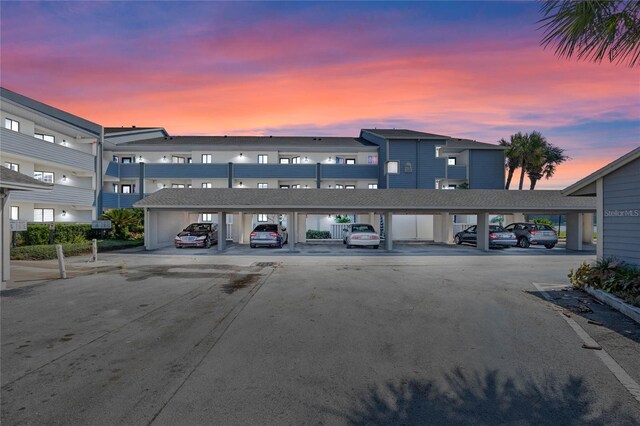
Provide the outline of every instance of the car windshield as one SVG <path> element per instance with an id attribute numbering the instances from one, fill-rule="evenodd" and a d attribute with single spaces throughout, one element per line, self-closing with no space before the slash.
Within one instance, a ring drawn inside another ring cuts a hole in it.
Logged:
<path id="1" fill-rule="evenodd" d="M 375 232 L 374 228 L 370 225 L 365 225 L 353 225 L 352 228 L 352 232 L 355 233 L 366 233 L 370 232 L 371 233 L 375 233 Z"/>
<path id="2" fill-rule="evenodd" d="M 496 225 L 490 225 L 490 232 L 501 232 L 505 230 L 502 226 Z"/>
<path id="3" fill-rule="evenodd" d="M 185 231 L 194 232 L 205 232 L 210 230 L 212 225 L 208 224 L 190 224 L 185 230 Z"/>
<path id="4" fill-rule="evenodd" d="M 264 225 L 259 225 L 255 227 L 254 232 L 277 232 L 278 230 L 277 225 L 273 224 L 262 224 Z"/>

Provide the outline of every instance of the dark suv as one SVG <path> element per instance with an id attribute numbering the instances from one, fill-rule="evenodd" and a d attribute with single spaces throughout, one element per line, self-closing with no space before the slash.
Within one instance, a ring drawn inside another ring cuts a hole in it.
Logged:
<path id="1" fill-rule="evenodd" d="M 533 223 L 514 223 L 505 227 L 505 229 L 514 233 L 517 239 L 519 247 L 526 248 L 532 245 L 543 245 L 548 249 L 552 249 L 558 242 L 557 232 L 549 225 Z"/>
<path id="2" fill-rule="evenodd" d="M 281 248 L 287 241 L 288 234 L 279 224 L 258 224 L 250 234 L 250 247 L 254 248 L 258 246 L 271 246 Z"/>

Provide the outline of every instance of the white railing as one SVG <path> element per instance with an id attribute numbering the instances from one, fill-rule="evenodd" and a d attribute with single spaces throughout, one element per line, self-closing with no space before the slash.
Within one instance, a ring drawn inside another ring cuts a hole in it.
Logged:
<path id="1" fill-rule="evenodd" d="M 226 224 L 226 239 L 229 240 L 233 240 L 232 235 L 232 224 Z"/>
<path id="2" fill-rule="evenodd" d="M 346 224 L 339 223 L 337 224 L 331 224 L 331 230 L 330 228 L 331 238 L 334 239 L 340 239 L 340 241 L 343 237 L 343 230 L 346 226 Z"/>

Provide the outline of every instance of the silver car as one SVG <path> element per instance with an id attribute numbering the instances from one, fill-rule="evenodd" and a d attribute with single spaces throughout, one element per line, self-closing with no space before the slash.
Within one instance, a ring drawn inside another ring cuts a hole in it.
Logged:
<path id="1" fill-rule="evenodd" d="M 260 246 L 266 246 L 282 248 L 283 244 L 287 243 L 288 237 L 287 233 L 279 224 L 258 224 L 250 234 L 250 247 L 253 248 Z"/>
<path id="2" fill-rule="evenodd" d="M 558 237 L 556 231 L 549 225 L 533 223 L 514 223 L 505 227 L 506 230 L 513 232 L 516 236 L 519 248 L 527 248 L 531 245 L 543 245 L 548 249 L 552 249 L 558 242 Z"/>
<path id="3" fill-rule="evenodd" d="M 343 230 L 343 242 L 347 247 L 349 249 L 355 246 L 370 246 L 375 249 L 379 249 L 380 237 L 377 233 L 372 225 L 368 224 L 348 224 Z"/>

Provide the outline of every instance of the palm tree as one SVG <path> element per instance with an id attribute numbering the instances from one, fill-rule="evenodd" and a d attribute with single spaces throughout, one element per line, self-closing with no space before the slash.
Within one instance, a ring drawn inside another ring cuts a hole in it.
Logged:
<path id="1" fill-rule="evenodd" d="M 569 1 L 549 0 L 542 3 L 541 10 L 544 16 L 539 22 L 544 33 L 541 43 L 545 48 L 550 45 L 555 45 L 555 52 L 558 57 L 570 58 L 575 54 L 578 58 L 600 63 L 605 57 L 609 62 L 624 63 L 632 67 L 640 64 L 640 0 L 591 0 Z"/>
<path id="2" fill-rule="evenodd" d="M 518 189 L 522 191 L 524 182 L 524 176 L 527 168 L 531 164 L 535 164 L 540 163 L 544 153 L 544 147 L 547 142 L 540 132 L 534 131 L 529 134 L 524 134 L 517 144 L 516 147 L 516 151 L 515 155 L 520 159 L 519 163 L 521 170 Z"/>
<path id="3" fill-rule="evenodd" d="M 505 167 L 508 171 L 507 180 L 505 185 L 505 189 L 509 190 L 510 184 L 516 169 L 520 168 L 520 157 L 518 153 L 518 144 L 522 143 L 523 139 L 523 135 L 519 132 L 510 136 L 510 141 L 506 141 L 503 137 L 498 144 L 507 148 L 504 152 L 505 158 Z"/>
<path id="4" fill-rule="evenodd" d="M 136 225 L 139 222 L 134 213 L 131 209 L 113 209 L 103 213 L 101 217 L 103 219 L 107 219 L 111 221 L 114 237 L 117 239 L 126 239 L 130 226 Z"/>
<path id="5" fill-rule="evenodd" d="M 540 160 L 536 163 L 530 163 L 527 169 L 527 174 L 530 180 L 530 190 L 534 190 L 537 182 L 544 177 L 546 179 L 551 178 L 554 174 L 558 165 L 568 160 L 568 156 L 564 155 L 564 149 L 555 146 L 547 142 L 546 141 L 544 148 L 544 153 Z"/>

